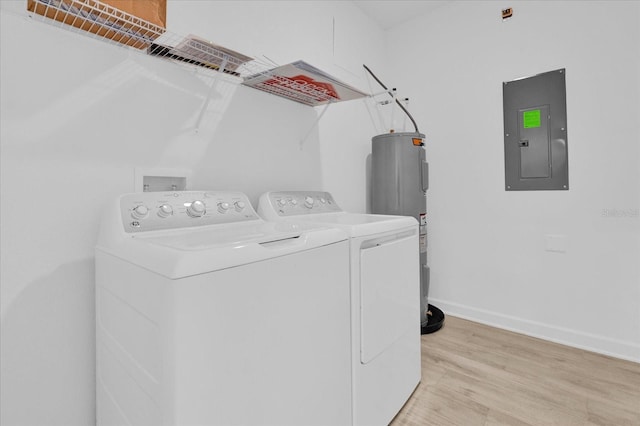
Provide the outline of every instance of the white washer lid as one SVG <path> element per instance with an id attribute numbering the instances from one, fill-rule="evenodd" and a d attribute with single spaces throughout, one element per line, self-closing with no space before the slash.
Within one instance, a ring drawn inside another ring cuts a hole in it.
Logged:
<path id="1" fill-rule="evenodd" d="M 270 226 L 264 222 L 259 221 L 247 223 L 234 223 L 223 226 L 218 225 L 201 227 L 193 229 L 184 229 L 177 231 L 160 233 L 156 235 L 152 234 L 133 235 L 132 238 L 138 242 L 156 245 L 182 251 L 206 250 L 219 248 L 244 246 L 252 242 L 268 241 L 274 238 L 285 239 L 300 235 L 302 227 L 282 226 Z"/>
<path id="2" fill-rule="evenodd" d="M 179 229 L 134 235 L 129 238 L 115 239 L 106 244 L 98 245 L 95 250 L 107 253 L 171 279 L 176 279 L 266 260 L 328 245 L 347 240 L 348 236 L 344 231 L 312 224 L 281 223 L 257 221 L 252 223 L 239 223 L 198 227 L 197 229 Z"/>

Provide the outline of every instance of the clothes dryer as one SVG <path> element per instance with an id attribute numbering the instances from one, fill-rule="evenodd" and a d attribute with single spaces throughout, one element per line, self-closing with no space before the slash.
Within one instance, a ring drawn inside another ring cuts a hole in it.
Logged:
<path id="1" fill-rule="evenodd" d="M 329 192 L 305 191 L 288 192 L 267 192 L 259 198 L 258 213 L 264 219 L 280 223 L 321 225 L 343 230 L 350 236 L 351 299 L 353 424 L 359 426 L 388 425 L 408 399 L 421 379 L 421 362 L 419 308 L 419 224 L 413 217 L 348 213 L 342 210 Z"/>
<path id="2" fill-rule="evenodd" d="M 239 192 L 188 191 L 125 194 L 107 207 L 96 249 L 97 425 L 347 425 L 351 423 L 349 244 L 347 234 L 335 228 L 283 223 L 269 223 L 259 218 L 246 196 Z"/>

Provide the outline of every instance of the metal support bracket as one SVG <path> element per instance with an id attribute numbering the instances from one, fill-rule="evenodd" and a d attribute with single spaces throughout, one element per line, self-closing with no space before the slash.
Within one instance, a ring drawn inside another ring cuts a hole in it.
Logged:
<path id="1" fill-rule="evenodd" d="M 210 86 L 205 99 L 199 113 L 196 121 L 195 128 L 196 132 L 198 132 L 200 125 L 204 115 L 204 113 L 208 106 L 209 105 L 213 90 L 218 80 L 219 74 L 216 74 L 213 79 Z M 220 66 L 220 68 L 223 72 L 228 62 L 228 58 L 229 57 L 225 56 Z"/>
<path id="2" fill-rule="evenodd" d="M 330 100 L 324 107 L 320 114 L 318 116 L 315 120 L 311 127 L 300 141 L 300 148 L 302 149 L 303 146 L 309 136 L 313 130 L 318 124 L 320 120 L 327 110 L 330 105 L 331 105 L 332 101 Z"/>

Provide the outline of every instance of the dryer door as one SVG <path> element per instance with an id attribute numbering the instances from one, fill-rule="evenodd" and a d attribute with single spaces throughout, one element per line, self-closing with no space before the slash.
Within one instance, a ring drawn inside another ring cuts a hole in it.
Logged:
<path id="1" fill-rule="evenodd" d="M 360 247 L 360 295 L 361 337 L 360 341 L 361 363 L 366 364 L 373 360 L 407 332 L 415 331 L 419 323 L 419 255 L 417 234 L 414 230 L 409 237 L 407 234 L 367 241 Z"/>

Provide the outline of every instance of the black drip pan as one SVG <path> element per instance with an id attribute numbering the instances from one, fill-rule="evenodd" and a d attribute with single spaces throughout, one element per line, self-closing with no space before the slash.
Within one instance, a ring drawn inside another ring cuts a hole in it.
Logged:
<path id="1" fill-rule="evenodd" d="M 427 313 L 428 319 L 428 323 L 421 327 L 421 335 L 428 334 L 438 331 L 444 324 L 445 315 L 440 309 L 433 305 L 429 304 Z"/>

